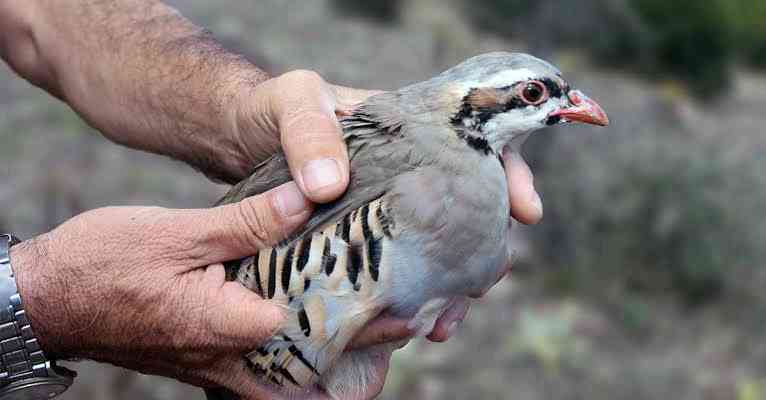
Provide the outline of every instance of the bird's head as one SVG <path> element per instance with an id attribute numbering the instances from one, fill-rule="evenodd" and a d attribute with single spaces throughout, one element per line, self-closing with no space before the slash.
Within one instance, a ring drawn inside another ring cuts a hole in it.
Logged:
<path id="1" fill-rule="evenodd" d="M 500 153 L 504 147 L 522 141 L 532 132 L 541 128 L 562 123 L 575 122 L 605 126 L 609 123 L 607 115 L 599 105 L 580 91 L 571 89 L 557 68 L 542 60 L 526 54 L 497 52 L 473 57 L 446 71 L 432 80 L 435 84 L 450 91 L 453 98 L 460 99 L 456 110 L 450 112 L 450 123 L 460 137 L 473 147 L 489 152 Z"/>

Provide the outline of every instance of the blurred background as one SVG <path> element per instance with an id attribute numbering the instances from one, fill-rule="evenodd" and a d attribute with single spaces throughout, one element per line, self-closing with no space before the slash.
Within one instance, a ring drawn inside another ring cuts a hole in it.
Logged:
<path id="1" fill-rule="evenodd" d="M 513 274 L 474 307 L 459 333 L 448 344 L 413 343 L 396 354 L 382 399 L 766 399 L 766 271 L 763 267 L 766 217 L 766 0 L 669 1 L 665 0 L 445 0 L 318 0 L 314 1 L 280 0 L 235 1 L 175 0 L 171 2 L 190 18 L 213 31 L 222 42 L 275 74 L 297 68 L 315 69 L 331 81 L 356 87 L 390 89 L 427 78 L 469 56 L 492 50 L 527 51 L 556 63 L 572 83 L 600 102 L 613 122 L 607 130 L 582 127 L 544 130 L 529 140 L 524 152 L 535 172 L 547 213 L 540 226 L 516 228 L 515 240 L 519 255 Z M 63 105 L 18 78 L 0 64 L 0 229 L 28 237 L 46 231 L 83 210 L 109 205 L 138 204 L 177 207 L 206 207 L 225 190 L 178 162 L 121 148 L 106 141 Z M 72 365 L 82 376 L 62 399 L 203 399 L 199 390 L 161 378 L 144 376 L 110 366 L 85 362 Z"/>

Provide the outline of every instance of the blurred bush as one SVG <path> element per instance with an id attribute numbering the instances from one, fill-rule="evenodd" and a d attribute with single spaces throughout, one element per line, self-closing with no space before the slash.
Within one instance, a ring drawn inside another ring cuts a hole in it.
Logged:
<path id="1" fill-rule="evenodd" d="M 740 53 L 748 63 L 758 67 L 766 68 L 766 1 L 748 0 L 731 0 L 724 3 L 733 31 L 733 37 L 736 44 L 735 46 L 740 49 Z"/>
<path id="2" fill-rule="evenodd" d="M 586 49 L 600 63 L 642 72 L 660 80 L 674 78 L 688 83 L 696 95 L 707 97 L 722 93 L 730 85 L 730 66 L 738 58 L 754 65 L 766 66 L 766 3 L 762 0 L 711 0 L 707 1 L 627 0 L 585 0 L 574 2 L 562 0 L 545 0 L 533 2 L 514 0 L 490 0 L 479 3 L 465 0 L 463 7 L 478 28 L 507 36 L 516 36 L 529 42 Z"/>
<path id="3" fill-rule="evenodd" d="M 756 178 L 763 166 L 746 159 L 729 160 L 720 143 L 702 143 L 687 132 L 653 131 L 634 132 L 633 137 L 611 143 L 609 148 L 578 149 L 578 155 L 547 160 L 539 180 L 546 207 L 546 221 L 534 231 L 543 256 L 554 267 L 546 276 L 549 287 L 563 292 L 594 295 L 605 301 L 609 296 L 674 297 L 691 306 L 702 305 L 720 298 L 743 269 L 752 267 L 760 248 L 758 238 L 763 227 L 761 219 L 753 219 L 753 199 L 766 199 L 766 190 Z"/>
<path id="4" fill-rule="evenodd" d="M 382 1 L 376 0 L 332 0 L 333 7 L 342 14 L 361 17 L 380 22 L 392 22 L 399 18 L 402 0 L 386 0 Z"/>
<path id="5" fill-rule="evenodd" d="M 728 87 L 730 78 L 729 70 L 734 52 L 732 24 L 728 23 L 725 4 L 725 0 L 696 1 L 630 0 L 631 4 L 646 27 L 644 42 L 636 45 L 647 46 L 652 58 L 645 68 L 661 78 L 663 73 L 668 73 L 690 84 L 696 93 L 703 96 L 719 93 Z M 628 56 L 620 60 L 625 66 L 630 66 L 631 60 Z"/>
<path id="6" fill-rule="evenodd" d="M 520 19 L 530 15 L 540 3 L 521 0 L 486 0 L 481 2 L 475 2 L 467 1 L 463 3 L 463 8 L 479 29 L 492 32 L 506 36 L 511 36 L 521 34 L 524 28 L 530 29 L 517 23 Z"/>

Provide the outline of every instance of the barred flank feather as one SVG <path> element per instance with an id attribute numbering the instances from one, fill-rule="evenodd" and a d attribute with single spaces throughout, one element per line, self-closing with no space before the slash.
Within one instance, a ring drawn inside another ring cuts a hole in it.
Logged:
<path id="1" fill-rule="evenodd" d="M 286 306 L 290 310 L 286 323 L 270 341 L 246 356 L 250 368 L 269 381 L 280 386 L 289 385 L 304 387 L 319 381 L 340 355 L 352 337 L 371 319 L 381 311 L 375 298 L 383 293 L 380 267 L 389 240 L 393 237 L 394 227 L 381 198 L 345 215 L 338 223 L 327 226 L 318 232 L 280 247 L 262 250 L 256 255 L 243 260 L 235 275 L 237 281 L 266 298 Z"/>

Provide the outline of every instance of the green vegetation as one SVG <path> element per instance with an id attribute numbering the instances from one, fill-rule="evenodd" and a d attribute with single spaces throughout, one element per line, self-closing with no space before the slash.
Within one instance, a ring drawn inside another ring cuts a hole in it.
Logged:
<path id="1" fill-rule="evenodd" d="M 657 75 L 668 73 L 690 84 L 697 94 L 705 96 L 721 92 L 729 83 L 729 69 L 735 49 L 732 34 L 733 24 L 728 23 L 724 1 L 679 1 L 675 2 L 663 0 L 632 0 L 631 2 L 640 19 L 646 26 L 646 36 L 643 43 L 638 43 L 635 47 L 648 46 L 648 52 L 653 55 L 648 69 Z M 622 63 L 629 64 L 629 57 Z"/>
<path id="2" fill-rule="evenodd" d="M 766 68 L 766 2 L 755 0 L 731 0 L 724 3 L 726 12 L 732 32 L 732 39 L 745 61 L 757 67 Z"/>
<path id="3" fill-rule="evenodd" d="M 533 44 L 539 42 L 587 49 L 597 61 L 609 65 L 635 70 L 660 79 L 674 78 L 688 83 L 694 93 L 704 98 L 722 93 L 729 86 L 731 65 L 738 59 L 755 66 L 766 67 L 766 2 L 755 0 L 668 1 L 664 0 L 589 0 L 574 2 L 551 0 L 532 2 L 521 2 L 517 0 L 491 0 L 480 3 L 465 2 L 464 8 L 478 28 L 503 35 L 521 38 Z"/>

